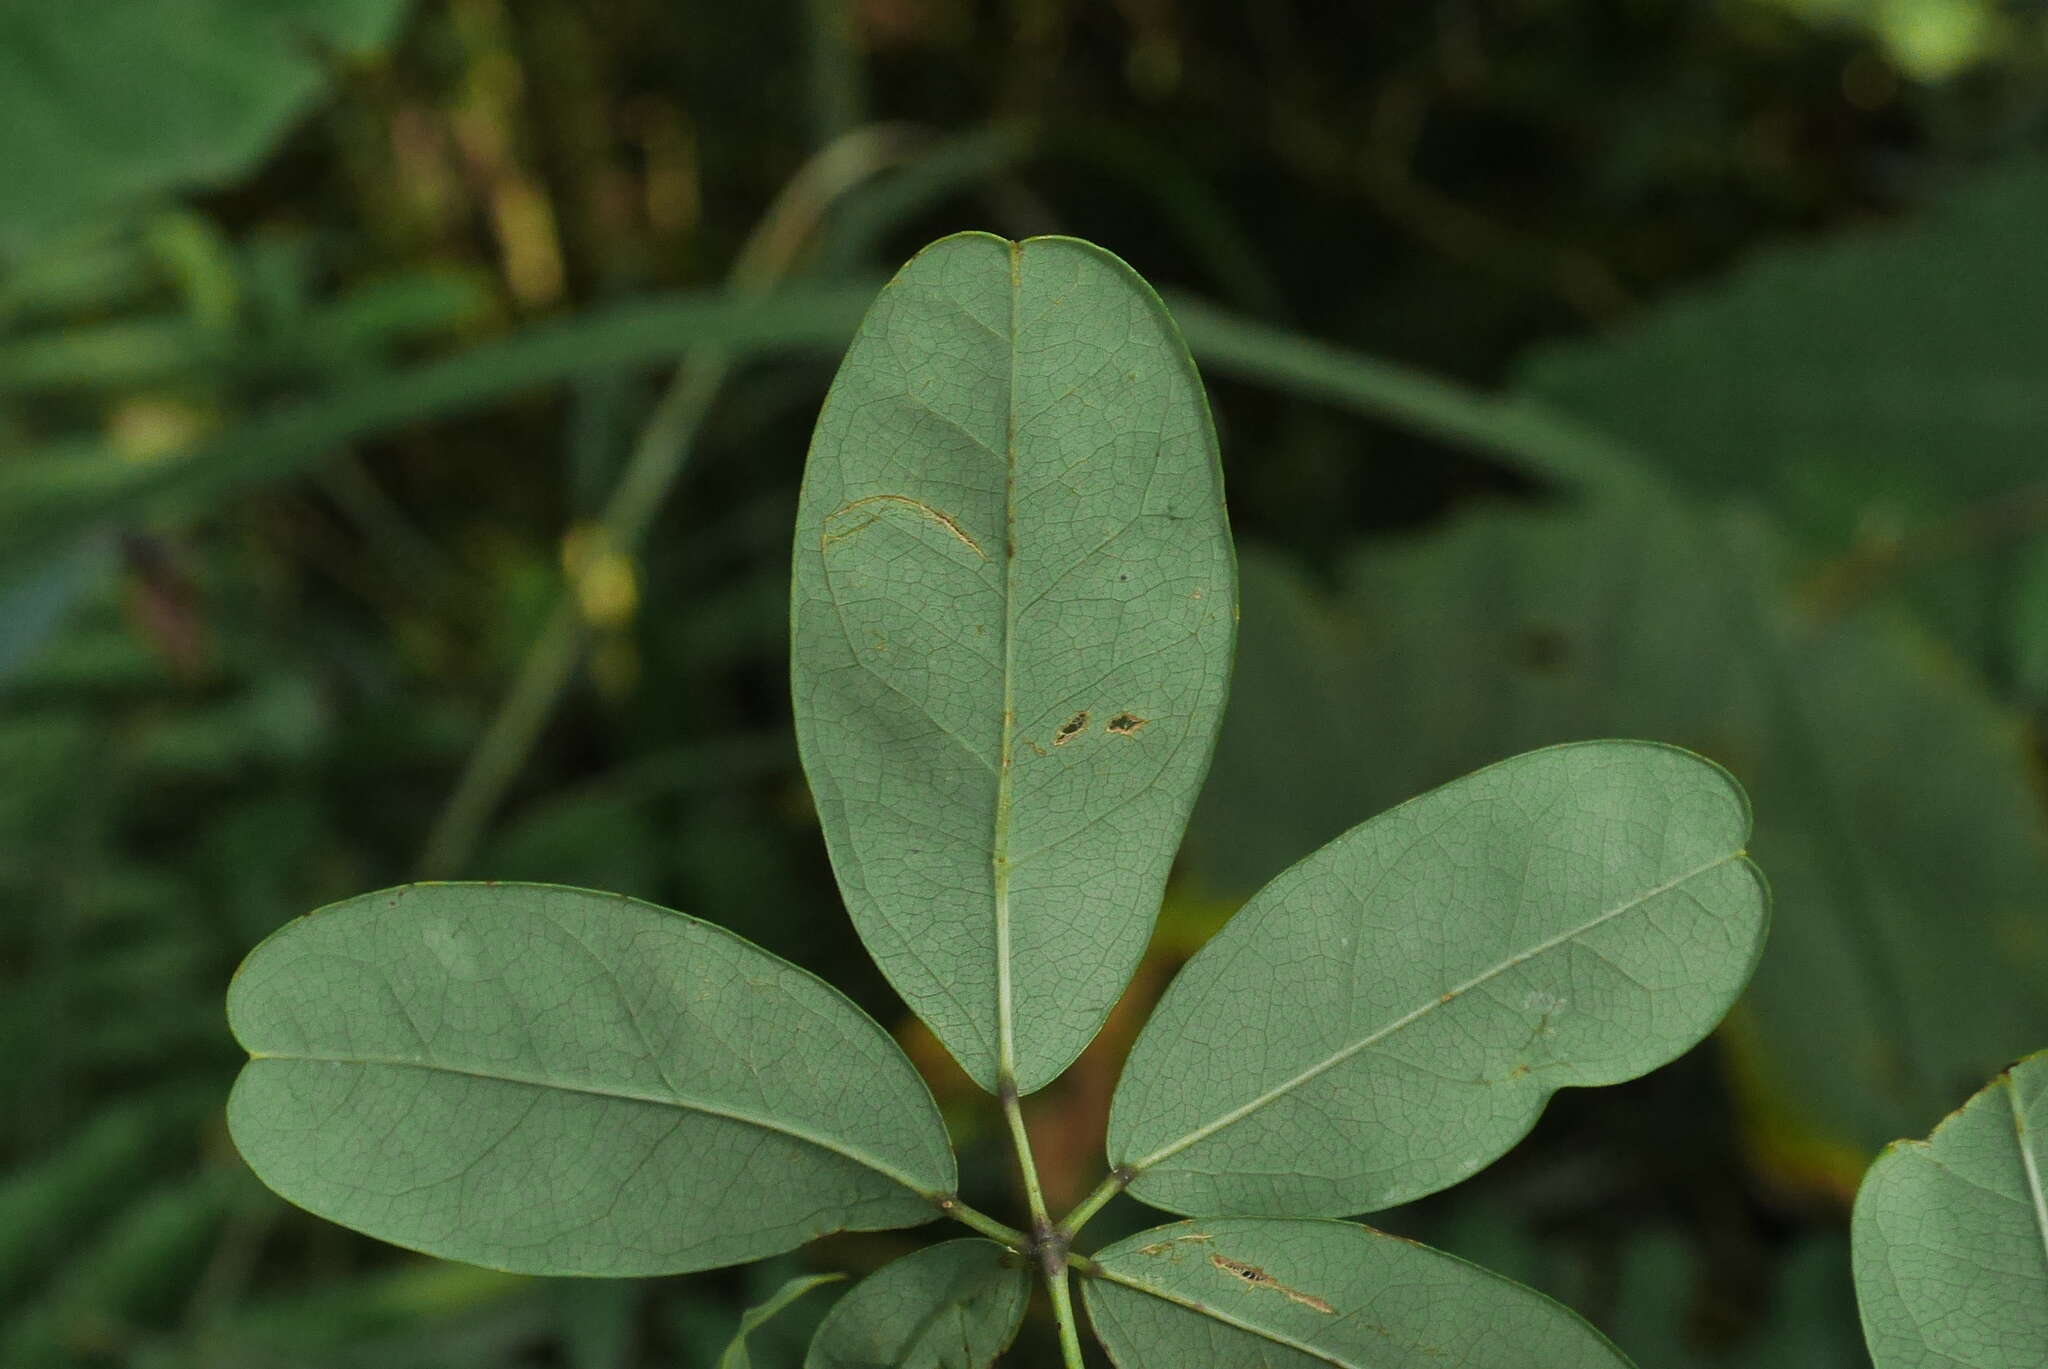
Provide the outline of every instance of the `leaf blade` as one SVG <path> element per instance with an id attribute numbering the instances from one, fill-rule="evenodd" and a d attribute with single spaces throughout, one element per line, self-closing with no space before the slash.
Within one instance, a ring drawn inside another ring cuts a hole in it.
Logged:
<path id="1" fill-rule="evenodd" d="M 296 1204 L 399 1245 L 515 1272 L 625 1275 L 679 1272 L 774 1254 L 830 1230 L 911 1225 L 937 1215 L 930 1202 L 955 1182 L 951 1151 L 930 1095 L 888 1035 L 828 986 L 725 930 L 633 900 L 545 885 L 416 885 L 350 900 L 287 926 L 252 952 L 229 990 L 230 1023 L 252 1056 L 229 1099 L 229 1130 L 257 1175 Z"/>
<path id="2" fill-rule="evenodd" d="M 992 1241 L 967 1237 L 930 1246 L 896 1260 L 867 1277 L 837 1303 L 821 1325 L 805 1359 L 805 1369 L 862 1369 L 885 1364 L 895 1369 L 984 1369 L 1008 1348 L 1021 1325 L 1030 1298 L 1031 1276 L 1027 1268 L 1002 1263 L 1009 1252 Z"/>
<path id="3" fill-rule="evenodd" d="M 1545 1369 L 1615 1369 L 1628 1363 L 1600 1334 L 1567 1309 L 1534 1291 L 1441 1252 L 1355 1224 L 1323 1220 L 1236 1218 L 1179 1223 L 1142 1232 L 1098 1254 L 1099 1276 L 1084 1279 L 1084 1296 L 1098 1334 L 1122 1369 L 1156 1369 L 1187 1364 L 1273 1369 L 1420 1369 L 1445 1363 L 1543 1365 Z"/>
<path id="4" fill-rule="evenodd" d="M 884 972 L 983 1088 L 1010 1074 L 1022 1093 L 1049 1083 L 1092 1037 L 1133 971 L 1214 741 L 1234 635 L 1234 574 L 1213 434 L 1194 367 L 1158 300 L 1123 263 L 1086 243 L 962 234 L 927 247 L 876 300 L 819 416 L 799 513 L 792 592 L 792 686 L 801 752 L 849 912 Z"/>
<path id="5" fill-rule="evenodd" d="M 1334 1216 L 1394 1205 L 1456 1183 L 1519 1141 L 1556 1087 L 1620 1082 L 1672 1059 L 1715 1025 L 1755 966 L 1765 923 L 1764 887 L 1746 855 L 1748 804 L 1726 773 L 1680 750 L 1650 743 L 1583 743 L 1524 754 L 1437 789 L 1355 828 L 1269 883 L 1181 972 L 1134 1046 L 1111 1107 L 1111 1161 L 1133 1176 L 1133 1195 L 1173 1211 Z M 1410 1127 L 1425 1117 L 1445 1144 L 1418 1154 Z"/>
<path id="6" fill-rule="evenodd" d="M 1895 1142 L 1874 1163 L 1857 1194 L 1852 1225 L 1853 1264 L 1865 1338 L 1877 1369 L 1937 1363 L 1983 1369 L 2048 1359 L 2048 1311 L 2038 1293 L 2048 1274 L 2048 1199 L 2041 1176 L 2048 1167 L 2048 1053 L 2038 1053 L 2015 1064 L 1941 1124 L 1927 1140 Z"/>

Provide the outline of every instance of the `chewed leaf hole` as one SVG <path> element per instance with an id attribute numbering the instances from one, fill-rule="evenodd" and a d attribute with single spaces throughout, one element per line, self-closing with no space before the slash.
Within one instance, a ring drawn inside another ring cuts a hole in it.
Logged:
<path id="1" fill-rule="evenodd" d="M 1085 729 L 1090 719 L 1090 714 L 1084 710 L 1076 714 L 1057 729 L 1053 739 L 1053 746 L 1062 746 Z"/>
<path id="2" fill-rule="evenodd" d="M 1109 720 L 1106 727 L 1111 734 L 1128 737 L 1133 736 L 1151 720 L 1126 711 Z"/>
<path id="3" fill-rule="evenodd" d="M 1325 1300 L 1288 1287 L 1275 1279 L 1262 1268 L 1217 1254 L 1210 1257 L 1210 1263 L 1217 1268 L 1237 1277 L 1253 1287 L 1267 1289 L 1280 1294 L 1293 1302 L 1324 1314 L 1334 1315 L 1335 1308 Z"/>

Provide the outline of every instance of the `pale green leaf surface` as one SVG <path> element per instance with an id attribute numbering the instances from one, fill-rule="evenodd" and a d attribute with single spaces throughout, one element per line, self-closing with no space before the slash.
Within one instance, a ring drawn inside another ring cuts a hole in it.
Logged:
<path id="1" fill-rule="evenodd" d="M 407 7 L 406 0 L 183 0 L 179 3 L 127 4 L 106 0 L 53 4 L 38 0 L 0 0 L 0 168 L 0 247 L 14 245 L 95 212 L 114 209 L 164 190 L 223 180 L 250 167 L 324 87 L 335 57 L 369 50 L 387 40 Z"/>
<path id="2" fill-rule="evenodd" d="M 1765 934 L 1767 894 L 1745 853 L 1750 817 L 1742 791 L 1724 771 L 1679 749 L 1646 742 L 1591 742 L 1532 752 L 1481 770 L 1362 824 L 1274 879 L 1180 972 L 1133 1048 L 1111 1107 L 1111 1161 L 1135 1174 L 1134 1195 L 1177 1212 L 1336 1215 L 1377 1210 L 1453 1185 L 1498 1157 L 1525 1134 L 1557 1087 L 1619 1083 L 1671 1060 L 1710 1032 L 1747 981 Z"/>
<path id="3" fill-rule="evenodd" d="M 870 1275 L 839 1301 L 819 1328 L 805 1361 L 805 1369 L 984 1369 L 1006 1350 L 1017 1333 L 1030 1300 L 1031 1272 L 1012 1254 L 994 1242 L 970 1237 L 930 1246 L 899 1259 Z"/>
<path id="4" fill-rule="evenodd" d="M 1093 1326 L 1120 1369 L 1440 1369 L 1625 1369 L 1629 1361 L 1575 1313 L 1528 1288 L 1425 1246 L 1359 1225 L 1325 1220 L 1234 1218 L 1179 1223 L 1138 1233 L 1097 1255 L 1103 1274 L 1082 1281 Z"/>
<path id="5" fill-rule="evenodd" d="M 889 1036 L 829 985 L 718 927 L 623 897 L 543 885 L 414 885 L 348 900 L 287 925 L 250 953 L 228 992 L 229 1022 L 251 1056 L 228 1102 L 230 1132 L 250 1165 L 277 1192 L 316 1213 L 405 1247 L 515 1272 L 625 1276 L 679 1272 L 756 1259 L 829 1232 L 913 1225 L 937 1215 L 932 1201 L 956 1182 L 949 1141 L 928 1090 Z"/>
<path id="6" fill-rule="evenodd" d="M 1198 377 L 1164 309 L 1128 267 L 1095 247 L 1065 239 L 1005 240 L 967 233 L 928 247 L 880 294 L 842 366 L 817 424 L 798 517 L 793 584 L 793 690 L 799 743 L 841 889 L 866 945 L 899 991 L 976 1080 L 991 1091 L 1007 1070 L 1026 1093 L 1054 1079 L 1095 1033 L 1127 982 L 1152 928 L 1167 871 L 1211 751 L 1234 639 L 1234 570 L 1214 439 Z"/>
<path id="7" fill-rule="evenodd" d="M 734 1337 L 719 1357 L 717 1369 L 753 1369 L 753 1361 L 747 1342 L 751 1334 L 808 1293 L 822 1286 L 842 1281 L 846 1276 L 839 1272 L 792 1277 L 766 1300 L 743 1313 Z"/>
<path id="8" fill-rule="evenodd" d="M 1927 1140 L 1894 1143 L 1872 1166 L 1856 1198 L 1852 1235 L 1855 1276 L 1865 1335 L 1876 1369 L 2011 1369 L 2048 1363 L 2048 1196 L 2044 1196 L 2044 1172 L 2048 1172 L 2048 1052 L 2020 1061 L 1943 1122 Z"/>
<path id="9" fill-rule="evenodd" d="M 1753 848 L 1783 912 L 1736 1019 L 1746 1067 L 1783 1117 L 1837 1148 L 1840 1183 L 1852 1185 L 1865 1156 L 1900 1134 L 1922 1134 L 2004 1063 L 2039 1045 L 2048 1016 L 2048 943 L 2039 914 L 2048 865 L 2025 731 L 1933 646 L 1885 613 L 1818 623 L 1785 594 L 1784 548 L 1749 521 L 1696 511 L 1670 499 L 1628 498 L 1559 511 L 1490 511 L 1425 538 L 1380 544 L 1349 559 L 1325 593 L 1269 555 L 1246 554 L 1244 645 L 1214 772 L 1187 846 L 1187 874 L 1215 895 L 1251 893 L 1315 839 L 1496 757 L 1569 738 L 1616 735 L 1667 738 L 1727 763 L 1753 797 L 1760 818 Z"/>

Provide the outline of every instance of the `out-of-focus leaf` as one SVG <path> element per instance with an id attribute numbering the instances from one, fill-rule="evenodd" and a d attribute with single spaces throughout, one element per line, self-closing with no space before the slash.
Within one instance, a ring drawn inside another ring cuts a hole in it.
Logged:
<path id="1" fill-rule="evenodd" d="M 1315 839 L 1504 753 L 1587 735 L 1632 735 L 1674 741 L 1726 762 L 1750 792 L 1759 818 L 1752 852 L 1771 876 L 1777 909 L 1771 947 L 1733 1020 L 1754 1114 L 1797 1118 L 1796 1136 L 1823 1148 L 1795 1158 L 1846 1194 L 1866 1155 L 1900 1132 L 1928 1125 L 1990 1071 L 2038 1039 L 2048 1012 L 2048 943 L 2037 916 L 2048 879 L 2037 801 L 2020 730 L 1926 642 L 1883 614 L 1815 624 L 1781 598 L 1780 548 L 1742 519 L 1699 516 L 1647 495 L 1591 505 L 1576 513 L 1487 513 L 1435 536 L 1361 555 L 1344 570 L 1336 596 L 1319 595 L 1267 557 L 1246 556 L 1245 647 L 1216 765 L 1188 847 L 1190 871 L 1213 891 L 1251 891 Z"/>
<path id="2" fill-rule="evenodd" d="M 1575 1313 L 1538 1293 L 1436 1250 L 1359 1225 L 1335 1221 L 1236 1218 L 1185 1222 L 1140 1232 L 1098 1254 L 1101 1275 L 1084 1279 L 1085 1298 L 1097 1333 L 1122 1369 L 1332 1369 L 1427 1369 L 1448 1363 L 1503 1369 L 1627 1369 L 1628 1360 Z"/>
<path id="3" fill-rule="evenodd" d="M 407 6 L 404 0 L 180 0 L 176 3 L 135 5 L 99 0 L 53 5 L 34 0 L 0 0 L 0 124 L 9 134 L 0 144 L 0 248 L 18 248 L 52 229 L 174 189 L 223 182 L 249 169 L 323 89 L 335 61 L 369 52 L 388 40 Z"/>
<path id="4" fill-rule="evenodd" d="M 1853 1231 L 1856 1284 L 1867 1344 L 1877 1369 L 1919 1369 L 1934 1365 L 1990 1369 L 2048 1362 L 2048 1198 L 2042 1173 L 2048 1170 L 2048 1052 L 2014 1064 L 1938 1127 L 1926 1141 L 1897 1141 L 1872 1166 L 1856 1198 Z"/>
<path id="5" fill-rule="evenodd" d="M 751 1334 L 808 1293 L 819 1287 L 843 1280 L 846 1276 L 840 1273 L 827 1273 L 793 1277 L 765 1301 L 743 1313 L 737 1331 L 718 1359 L 717 1369 L 753 1369 L 753 1360 L 748 1348 L 748 1340 Z"/>
<path id="6" fill-rule="evenodd" d="M 73 1369 L 85 1348 L 117 1343 L 137 1325 L 147 1325 L 163 1316 L 167 1305 L 183 1293 L 247 1177 L 238 1170 L 209 1170 L 169 1180 L 145 1190 L 107 1227 L 72 1245 L 50 1281 L 27 1310 L 0 1329 L 0 1361 L 13 1369 Z"/>
<path id="7" fill-rule="evenodd" d="M 1020 1327 L 1030 1299 L 1031 1270 L 994 1242 L 969 1237 L 928 1247 L 897 1260 L 868 1276 L 837 1303 L 820 1327 L 805 1359 L 805 1369 L 868 1369 L 882 1364 L 897 1369 L 984 1369 L 1007 1349 Z"/>
<path id="8" fill-rule="evenodd" d="M 928 247 L 877 298 L 828 395 L 815 432 L 798 516 L 792 596 L 793 688 L 799 743 L 839 882 L 857 929 L 888 978 L 981 1087 L 1035 1091 L 1059 1075 L 1095 1034 L 1136 968 L 1210 750 L 1228 676 L 1235 615 L 1233 565 L 1214 436 L 1198 375 L 1160 301 L 1124 263 L 1085 242 L 961 234 Z"/>
<path id="9" fill-rule="evenodd" d="M 228 1122 L 245 1159 L 268 1185 L 311 1211 L 411 1248 L 514 1272 L 625 1275 L 679 1272 L 759 1258 L 838 1229 L 870 1230 L 929 1221 L 956 1178 L 951 1150 L 930 1094 L 889 1036 L 829 986 L 718 927 L 622 897 L 537 885 L 415 885 L 353 899 L 287 925 L 251 953 L 229 989 L 229 1023 L 252 1056 L 229 1099 Z"/>
<path id="10" fill-rule="evenodd" d="M 89 535 L 69 551 L 61 554 L 45 565 L 0 585 L 0 679 L 12 674 L 48 639 L 109 561 L 109 549 L 104 537 Z"/>
<path id="11" fill-rule="evenodd" d="M 2037 250 L 2038 225 L 2048 218 L 2048 168 L 2030 162 L 1986 175 L 1918 220 L 1754 258 L 1719 285 L 1652 312 L 1613 338 L 1560 345 L 1538 353 L 1522 369 L 1519 387 L 1614 435 L 1694 489 L 1761 495 L 1808 527 L 1839 535 L 1874 513 L 1908 521 L 1961 500 L 1989 497 L 2040 479 L 2048 434 L 2048 312 L 2038 305 L 2048 286 L 2048 258 Z"/>
<path id="12" fill-rule="evenodd" d="M 346 443 L 410 423 L 474 409 L 534 387 L 588 373 L 672 360 L 693 346 L 710 343 L 739 356 L 771 351 L 830 349 L 843 344 L 873 292 L 861 287 L 820 286 L 760 297 L 714 294 L 642 302 L 550 324 L 244 423 L 190 450 L 136 463 L 94 444 L 73 443 L 17 458 L 0 471 L 0 571 L 109 519 L 131 518 L 164 505 L 200 506 L 255 484 L 292 476 Z"/>
<path id="13" fill-rule="evenodd" d="M 1453 1185 L 1490 1163 L 1525 1135 L 1556 1088 L 1622 1082 L 1672 1060 L 1714 1028 L 1746 983 L 1763 943 L 1768 903 L 1761 876 L 1745 856 L 1750 813 L 1728 773 L 1672 747 L 1632 742 L 1592 742 L 1529 753 L 1473 773 L 1366 822 L 1288 869 L 1263 889 L 1178 975 L 1132 1049 L 1109 1116 L 1109 1156 L 1139 1198 L 1177 1212 L 1325 1216 L 1377 1211 Z"/>

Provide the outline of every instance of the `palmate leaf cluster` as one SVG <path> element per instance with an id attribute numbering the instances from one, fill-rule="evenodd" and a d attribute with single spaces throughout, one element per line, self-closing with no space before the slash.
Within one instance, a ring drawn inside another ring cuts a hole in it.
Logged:
<path id="1" fill-rule="evenodd" d="M 951 1213 L 983 1233 L 907 1255 L 844 1294 L 812 1344 L 811 1365 L 988 1364 L 1011 1342 L 1041 1274 L 1073 1355 L 1067 1279 L 1078 1272 L 1094 1329 L 1119 1364 L 1616 1365 L 1620 1353 L 1559 1304 L 1462 1261 L 1343 1219 L 1455 1185 L 1512 1147 L 1558 1087 L 1615 1083 L 1664 1064 L 1708 1033 L 1744 986 L 1763 943 L 1768 898 L 1747 853 L 1749 806 L 1729 775 L 1686 751 L 1647 742 L 1590 742 L 1529 752 L 1427 793 L 1347 832 L 1270 882 L 1182 972 L 1136 1043 L 1111 1107 L 1104 1186 L 1065 1220 L 1043 1212 L 1020 1121 L 1016 1124 L 1032 1219 L 1018 1231 L 963 1206 L 952 1147 L 928 1088 L 887 1033 L 829 985 L 712 924 L 622 897 L 534 884 L 428 884 L 364 895 L 288 925 L 251 953 L 229 992 L 230 1021 L 250 1057 L 229 1104 L 234 1140 L 265 1182 L 312 1211 L 409 1248 L 509 1271 L 618 1276 L 690 1271 L 760 1258 L 833 1231 L 908 1227 Z M 1115 257 L 1075 240 L 960 235 L 934 244 L 904 269 L 871 309 L 820 415 L 797 523 L 792 603 L 793 683 L 802 754 L 846 906 L 878 965 L 964 1068 L 1014 1118 L 1017 1098 L 1053 1081 L 1096 1033 L 1137 967 L 1211 751 L 1230 676 L 1238 599 L 1215 440 L 1194 366 L 1159 300 Z M 1085 1256 L 1071 1249 L 1082 1222 L 1119 1190 L 1184 1218 Z"/>

